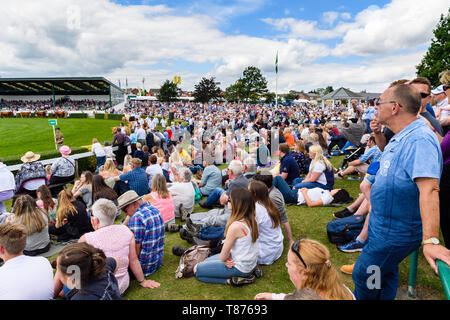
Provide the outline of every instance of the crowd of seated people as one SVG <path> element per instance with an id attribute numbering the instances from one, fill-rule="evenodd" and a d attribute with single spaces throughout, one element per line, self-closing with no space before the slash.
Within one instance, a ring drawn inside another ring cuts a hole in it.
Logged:
<path id="1" fill-rule="evenodd" d="M 137 147 L 132 153 L 126 148 L 124 154 L 112 155 L 107 146 L 96 145 L 97 167 L 91 171 L 83 171 L 76 182 L 69 146 L 60 147 L 61 156 L 49 169 L 49 178 L 37 154 L 28 151 L 22 158 L 23 164 L 14 178 L 0 161 L 0 203 L 13 199 L 10 211 L 0 205 L 0 256 L 6 263 L 0 270 L 0 297 L 50 299 L 58 297 L 69 299 L 120 299 L 127 291 L 132 280 L 138 281 L 141 286 L 157 290 L 161 283 L 146 279 L 162 268 L 167 232 L 179 232 L 180 243 L 207 244 L 211 250 L 210 256 L 196 264 L 193 273 L 202 282 L 235 286 L 250 285 L 264 276 L 262 266 L 273 265 L 282 255 L 289 242 L 286 267 L 295 290 L 292 294 L 258 293 L 255 300 L 302 299 L 344 300 L 365 299 L 393 299 L 398 285 L 398 264 L 423 242 L 424 254 L 435 271 L 434 258 L 450 263 L 450 250 L 428 238 L 439 237 L 436 206 L 427 206 L 422 195 L 427 194 L 427 201 L 439 201 L 438 179 L 445 191 L 449 178 L 442 173 L 441 162 L 446 173 L 450 135 L 440 136 L 436 121 L 430 121 L 426 109 L 431 87 L 423 78 L 395 83 L 382 94 L 382 98 L 362 108 L 354 105 L 343 115 L 363 129 L 368 144 L 365 152 L 345 170 L 340 173 L 330 162 L 333 140 L 336 146 L 343 146 L 341 134 L 330 121 L 335 108 L 313 117 L 304 106 L 269 109 L 266 105 L 184 104 L 185 108 L 174 113 L 184 120 L 192 116 L 194 123 L 161 122 L 159 117 L 176 105 L 146 104 L 143 112 L 160 110 L 147 118 L 139 117 L 115 131 L 114 144 L 123 147 L 127 140 Z M 308 206 L 349 205 L 333 215 L 339 219 L 354 215 L 365 215 L 365 224 L 359 235 L 349 243 L 338 247 L 343 252 L 362 252 L 355 264 L 341 267 L 342 272 L 352 274 L 355 285 L 353 294 L 344 284 L 332 262 L 333 258 L 323 244 L 308 238 L 295 239 L 286 211 L 287 204 Z M 364 288 L 367 278 L 364 267 L 382 261 L 386 261 L 388 287 L 369 292 Z M 335 187 L 335 177 L 340 179 L 355 172 L 359 173 L 361 193 L 353 204 L 348 190 Z M 57 273 L 51 277 L 52 266 L 47 260 L 33 256 L 45 253 L 54 241 L 68 243 L 52 264 Z M 20 290 L 24 280 L 12 281 L 14 276 L 32 269 L 28 286 L 38 286 L 42 289 L 32 293 Z M 82 282 L 74 288 L 69 282 L 69 265 L 80 264 Z M 443 238 L 448 248 L 448 207 L 440 210 Z M 57 194 L 52 195 L 51 184 L 63 185 Z M 384 219 L 389 219 L 394 233 L 387 231 Z M 182 255 L 186 248 L 173 248 L 173 254 Z M 130 112 L 137 112 L 137 105 L 126 106 Z M 378 111 L 377 117 L 372 117 L 370 107 Z M 408 212 L 410 220 L 406 221 L 401 212 Z M 412 238 L 402 237 L 405 233 L 412 233 Z M 403 165 L 391 165 L 391 161 L 397 161 Z M 431 213 L 421 217 L 421 210 Z M 415 130 L 416 136 L 407 134 Z"/>

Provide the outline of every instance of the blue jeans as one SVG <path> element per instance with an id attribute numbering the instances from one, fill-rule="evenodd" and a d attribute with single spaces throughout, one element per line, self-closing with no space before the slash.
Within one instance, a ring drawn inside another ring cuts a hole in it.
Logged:
<path id="1" fill-rule="evenodd" d="M 345 151 L 347 150 L 346 149 L 349 147 L 355 147 L 356 149 L 356 146 L 348 141 L 347 141 L 343 148 L 342 149 L 343 152 L 347 153 L 349 153 Z"/>
<path id="2" fill-rule="evenodd" d="M 374 240 L 369 238 L 363 249 L 361 254 L 357 260 L 352 273 L 352 277 L 355 285 L 355 289 L 354 293 L 357 300 L 393 300 L 395 299 L 398 286 L 399 274 L 398 266 L 402 261 L 414 251 L 420 247 L 421 243 L 420 241 L 412 243 L 407 246 L 394 246 L 386 242 Z M 379 287 L 371 289 L 370 286 L 376 284 L 376 271 L 370 268 L 375 268 L 380 267 Z"/>
<path id="3" fill-rule="evenodd" d="M 210 240 L 214 239 L 223 238 L 224 236 L 225 227 L 202 227 L 200 230 L 198 237 L 202 240 Z"/>
<path id="4" fill-rule="evenodd" d="M 324 185 L 320 183 L 316 182 L 302 182 L 293 186 L 293 190 L 298 190 L 302 188 L 312 189 L 315 188 L 321 188 L 327 190 L 332 190 L 332 187 L 330 186 Z"/>
<path id="5" fill-rule="evenodd" d="M 280 176 L 276 176 L 273 180 L 273 186 L 277 188 L 282 194 L 286 203 L 297 203 L 298 201 L 298 195 L 297 191 L 291 189 L 285 180 Z"/>
<path id="6" fill-rule="evenodd" d="M 229 268 L 225 266 L 224 262 L 220 261 L 220 254 L 216 254 L 207 258 L 206 260 L 202 262 L 197 265 L 196 278 L 200 281 L 209 283 L 222 284 L 227 284 L 227 280 L 235 276 L 247 277 L 252 273 L 244 273 L 240 271 L 235 267 Z"/>
<path id="7" fill-rule="evenodd" d="M 223 189 L 219 188 L 215 188 L 205 201 L 207 206 L 212 206 L 217 203 L 218 203 L 220 198 L 224 191 Z"/>
<path id="8" fill-rule="evenodd" d="M 204 167 L 200 165 L 196 165 L 194 166 L 190 166 L 189 168 L 192 173 L 192 174 L 196 174 L 199 170 L 203 170 L 204 168 Z"/>

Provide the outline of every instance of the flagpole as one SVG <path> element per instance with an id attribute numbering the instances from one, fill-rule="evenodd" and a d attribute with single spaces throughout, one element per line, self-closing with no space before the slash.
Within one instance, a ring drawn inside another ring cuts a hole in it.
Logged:
<path id="1" fill-rule="evenodd" d="M 277 91 L 278 83 L 278 72 L 276 75 L 276 107 L 278 107 L 278 96 L 277 92 L 279 91 Z"/>
<path id="2" fill-rule="evenodd" d="M 277 50 L 276 61 L 276 107 L 278 107 L 278 52 Z"/>

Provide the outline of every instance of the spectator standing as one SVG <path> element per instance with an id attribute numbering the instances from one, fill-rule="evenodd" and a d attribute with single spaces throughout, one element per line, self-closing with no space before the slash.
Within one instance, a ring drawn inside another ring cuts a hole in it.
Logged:
<path id="1" fill-rule="evenodd" d="M 371 209 L 368 230 L 368 240 L 354 267 L 352 275 L 355 286 L 355 295 L 358 300 L 378 299 L 391 300 L 395 298 L 399 280 L 398 266 L 402 260 L 423 244 L 423 254 L 437 274 L 436 258 L 450 264 L 450 251 L 439 244 L 439 213 L 436 204 L 439 203 L 438 184 L 442 168 L 442 154 L 436 137 L 422 119 L 417 119 L 417 115 L 421 108 L 421 98 L 420 91 L 410 85 L 400 84 L 389 88 L 382 94 L 376 108 L 378 112 L 377 119 L 380 124 L 388 126 L 395 134 L 386 147 L 380 160 L 380 167 L 371 190 Z M 366 280 L 370 276 L 367 272 L 369 266 L 378 266 L 381 270 L 380 288 L 368 289 Z"/>

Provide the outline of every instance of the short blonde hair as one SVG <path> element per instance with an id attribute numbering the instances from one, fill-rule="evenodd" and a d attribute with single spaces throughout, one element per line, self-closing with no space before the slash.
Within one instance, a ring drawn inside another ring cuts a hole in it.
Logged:
<path id="1" fill-rule="evenodd" d="M 138 168 L 141 167 L 141 163 L 142 163 L 141 159 L 137 158 L 133 158 L 131 159 L 131 163 L 134 167 Z"/>

